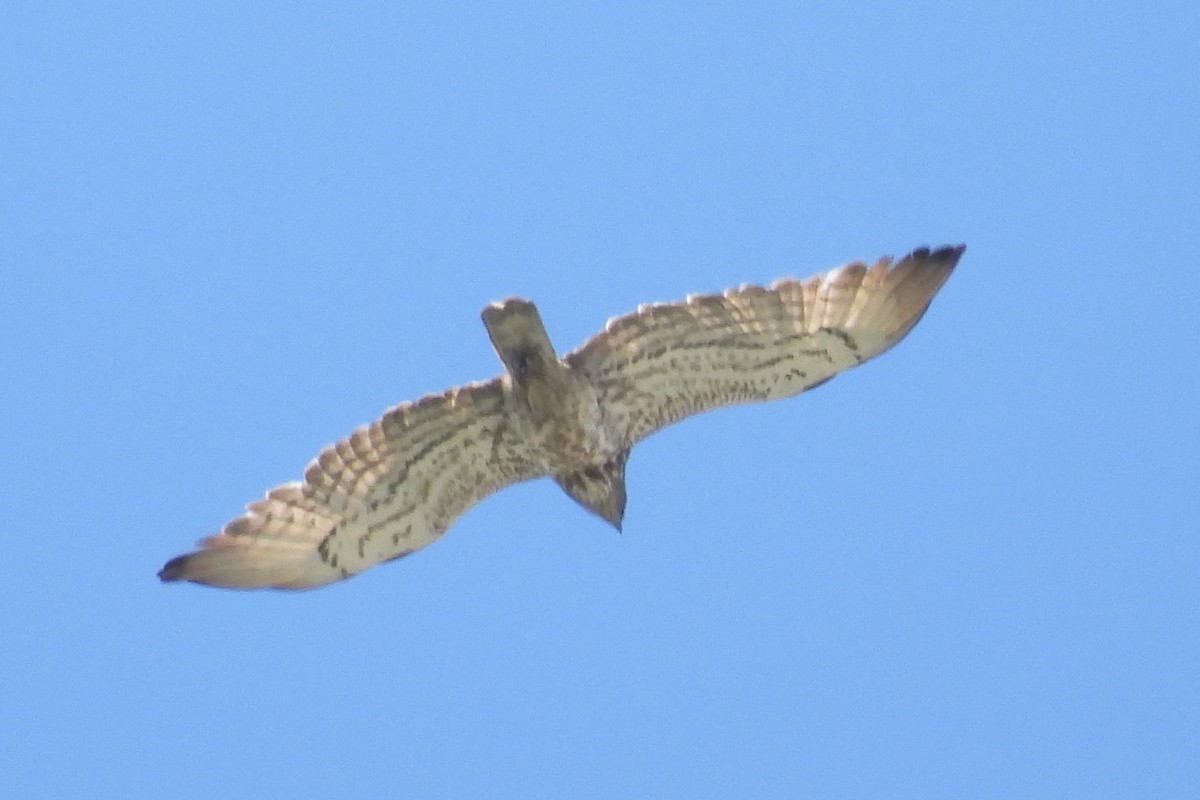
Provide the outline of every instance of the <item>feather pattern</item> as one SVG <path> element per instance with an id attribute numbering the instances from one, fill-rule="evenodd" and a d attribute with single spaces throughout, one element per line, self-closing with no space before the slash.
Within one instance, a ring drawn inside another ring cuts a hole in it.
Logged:
<path id="1" fill-rule="evenodd" d="M 484 497 L 503 487 L 542 474 L 530 455 L 526 440 L 514 430 L 503 378 L 471 384 L 394 407 L 377 420 L 324 449 L 307 467 L 303 481 L 284 484 L 269 491 L 264 499 L 250 503 L 245 514 L 228 523 L 220 533 L 201 541 L 202 550 L 170 560 L 159 575 L 164 580 L 187 580 L 241 588 L 268 586 L 303 589 L 347 577 L 375 564 L 407 555 L 439 538 L 459 516 Z"/>
<path id="2" fill-rule="evenodd" d="M 633 313 L 608 320 L 604 330 L 563 360 L 584 375 L 602 398 L 606 426 L 627 446 L 684 417 L 728 404 L 787 397 L 817 386 L 839 373 L 891 348 L 914 326 L 955 266 L 964 247 L 916 250 L 896 263 L 887 257 L 870 266 L 857 261 L 805 280 L 783 279 L 766 288 L 748 285 L 719 294 L 690 295 L 683 303 L 642 305 Z"/>
<path id="3" fill-rule="evenodd" d="M 916 324 L 964 251 L 963 246 L 916 250 L 896 263 L 886 257 L 869 266 L 857 261 L 803 281 L 785 279 L 766 288 L 748 285 L 719 294 L 691 295 L 682 303 L 642 305 L 634 313 L 610 319 L 603 331 L 558 360 L 533 302 L 516 298 L 487 306 L 482 318 L 507 373 L 489 381 L 474 383 L 399 405 L 324 450 L 308 465 L 302 481 L 278 485 L 191 553 L 171 559 L 158 574 L 165 581 L 185 580 L 234 588 L 310 588 L 348 577 L 373 565 L 406 555 L 438 539 L 463 513 L 486 496 L 513 483 L 548 475 L 588 510 L 619 528 L 626 508 L 625 468 L 630 448 L 642 438 L 686 416 L 728 404 L 790 396 L 816 386 L 895 345 Z"/>

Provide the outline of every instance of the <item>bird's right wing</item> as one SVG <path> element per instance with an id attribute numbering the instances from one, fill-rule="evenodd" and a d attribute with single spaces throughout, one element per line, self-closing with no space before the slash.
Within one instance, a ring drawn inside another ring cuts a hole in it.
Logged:
<path id="1" fill-rule="evenodd" d="M 918 249 L 896 262 L 887 257 L 870 266 L 857 261 L 802 281 L 786 279 L 767 287 L 746 286 L 720 294 L 692 295 L 683 303 L 644 305 L 634 313 L 611 319 L 602 331 L 564 359 L 587 377 L 598 392 L 607 427 L 625 448 L 657 430 L 689 415 L 728 404 L 789 396 L 816 386 L 894 346 L 914 326 L 951 273 L 965 248 L 955 245 L 934 250 Z"/>

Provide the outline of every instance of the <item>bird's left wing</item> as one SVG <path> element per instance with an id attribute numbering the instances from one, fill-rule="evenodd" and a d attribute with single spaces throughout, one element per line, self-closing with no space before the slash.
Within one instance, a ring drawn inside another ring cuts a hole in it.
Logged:
<path id="1" fill-rule="evenodd" d="M 170 560 L 158 575 L 165 581 L 184 580 L 235 588 L 310 588 L 342 579 L 380 562 L 406 555 L 440 537 L 461 514 L 487 495 L 505 486 L 541 475 L 514 423 L 503 378 L 472 384 L 391 408 L 378 420 L 323 450 L 306 470 L 303 481 L 277 486 L 219 533 L 202 540 L 200 550 Z"/>
<path id="2" fill-rule="evenodd" d="M 563 359 L 596 387 L 606 427 L 624 447 L 685 416 L 728 404 L 784 397 L 810 389 L 892 347 L 915 325 L 956 264 L 964 249 L 963 245 L 936 249 L 918 249 L 896 262 L 887 257 L 870 266 L 857 261 L 802 281 L 786 279 L 767 287 L 746 286 L 720 294 L 692 295 L 683 303 L 643 305 L 634 313 L 609 320 L 605 329 Z"/>

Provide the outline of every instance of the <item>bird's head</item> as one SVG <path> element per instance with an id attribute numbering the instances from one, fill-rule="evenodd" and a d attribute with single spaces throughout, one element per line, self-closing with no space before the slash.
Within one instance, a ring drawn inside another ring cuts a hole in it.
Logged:
<path id="1" fill-rule="evenodd" d="M 626 504 L 625 467 L 629 451 L 623 451 L 612 459 L 601 464 L 592 465 L 575 472 L 556 476 L 556 480 L 566 493 L 590 511 L 608 522 L 620 531 Z"/>

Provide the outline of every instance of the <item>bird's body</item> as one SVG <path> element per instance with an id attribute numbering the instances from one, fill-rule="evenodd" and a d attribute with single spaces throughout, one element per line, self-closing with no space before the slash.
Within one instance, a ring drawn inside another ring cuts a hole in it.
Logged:
<path id="1" fill-rule="evenodd" d="M 184 580 L 238 588 L 309 588 L 350 576 L 372 565 L 411 553 L 442 535 L 459 516 L 485 496 L 512 483 L 548 475 L 585 508 L 620 529 L 626 504 L 625 469 L 632 446 L 645 436 L 688 415 L 732 403 L 785 397 L 809 389 L 893 346 L 912 328 L 955 266 L 964 247 L 915 251 L 898 262 L 852 263 L 804 281 L 783 280 L 768 288 L 746 286 L 720 294 L 691 296 L 683 303 L 650 305 L 609 321 L 603 332 L 559 359 L 532 301 L 514 298 L 484 308 L 483 321 L 506 371 L 501 376 L 400 405 L 325 450 L 308 466 L 303 481 L 275 488 L 217 534 L 202 541 L 202 549 L 170 560 L 159 574 L 164 581 Z"/>
<path id="2" fill-rule="evenodd" d="M 625 505 L 624 468 L 629 448 L 616 438 L 605 417 L 599 393 L 583 372 L 572 368 L 556 355 L 533 302 L 515 298 L 488 306 L 481 315 L 498 355 L 508 370 L 512 400 L 512 416 L 517 420 L 543 473 L 552 476 L 567 493 L 591 511 L 620 529 Z"/>

